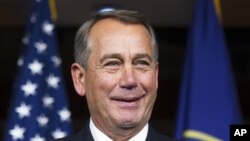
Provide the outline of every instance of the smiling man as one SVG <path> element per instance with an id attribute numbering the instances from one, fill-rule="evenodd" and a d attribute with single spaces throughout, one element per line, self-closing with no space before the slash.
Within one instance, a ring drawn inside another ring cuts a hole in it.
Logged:
<path id="1" fill-rule="evenodd" d="M 171 139 L 154 131 L 148 124 L 157 95 L 158 81 L 158 50 L 156 41 L 152 27 L 148 24 L 143 16 L 137 12 L 122 10 L 113 10 L 115 11 L 104 12 L 96 14 L 93 18 L 84 23 L 78 31 L 75 40 L 75 63 L 72 64 L 71 70 L 74 86 L 77 93 L 81 96 L 85 96 L 87 100 L 89 110 L 91 115 L 89 124 L 81 131 L 77 134 L 67 138 L 61 139 L 61 141 L 113 141 L 171 141 Z"/>

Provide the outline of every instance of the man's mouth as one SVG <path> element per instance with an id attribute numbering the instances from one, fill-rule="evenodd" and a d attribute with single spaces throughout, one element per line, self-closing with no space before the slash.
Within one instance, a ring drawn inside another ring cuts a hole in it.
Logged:
<path id="1" fill-rule="evenodd" d="M 144 95 L 140 95 L 142 96 L 132 97 L 115 97 L 111 98 L 112 101 L 116 103 L 119 107 L 124 108 L 135 108 L 139 106 L 139 104 L 140 100 L 144 98 L 146 96 Z"/>

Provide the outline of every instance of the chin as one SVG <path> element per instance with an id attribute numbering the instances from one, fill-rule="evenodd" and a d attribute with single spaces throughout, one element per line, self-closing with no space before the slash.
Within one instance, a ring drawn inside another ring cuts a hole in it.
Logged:
<path id="1" fill-rule="evenodd" d="M 128 121 L 124 122 L 119 125 L 120 128 L 125 129 L 130 129 L 135 128 L 138 124 L 139 123 Z"/>
<path id="2" fill-rule="evenodd" d="M 120 128 L 127 129 L 129 129 L 137 127 L 140 123 L 141 120 L 136 119 L 134 115 L 133 117 L 128 118 L 122 117 L 122 118 L 118 120 L 118 124 Z"/>

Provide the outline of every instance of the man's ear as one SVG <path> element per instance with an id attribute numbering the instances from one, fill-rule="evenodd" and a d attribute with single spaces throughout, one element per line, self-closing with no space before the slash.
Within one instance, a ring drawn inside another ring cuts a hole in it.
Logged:
<path id="1" fill-rule="evenodd" d="M 159 67 L 159 63 L 157 62 L 155 66 L 155 70 L 156 84 L 156 88 L 158 88 L 158 81 Z"/>
<path id="2" fill-rule="evenodd" d="M 71 67 L 71 73 L 74 86 L 75 89 L 77 93 L 81 96 L 85 96 L 85 71 L 83 67 L 79 64 L 77 63 L 73 63 Z"/>

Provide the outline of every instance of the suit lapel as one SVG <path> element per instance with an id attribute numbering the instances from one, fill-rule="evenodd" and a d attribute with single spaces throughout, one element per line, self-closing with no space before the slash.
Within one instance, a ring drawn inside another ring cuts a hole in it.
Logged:
<path id="1" fill-rule="evenodd" d="M 91 133 L 89 126 L 89 122 L 87 122 L 87 123 L 83 129 L 79 132 L 77 133 L 79 134 L 76 134 L 74 141 L 94 141 L 94 140 Z"/>
<path id="2" fill-rule="evenodd" d="M 156 134 L 154 130 L 150 125 L 149 127 L 147 136 L 146 141 L 151 141 L 156 140 Z"/>

